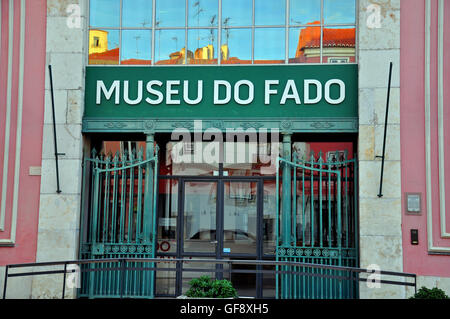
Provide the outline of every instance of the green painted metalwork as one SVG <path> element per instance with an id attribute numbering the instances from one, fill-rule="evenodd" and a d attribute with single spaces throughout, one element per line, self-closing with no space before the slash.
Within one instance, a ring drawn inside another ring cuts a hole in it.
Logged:
<path id="1" fill-rule="evenodd" d="M 158 148 L 153 148 L 153 142 L 151 147 L 147 147 L 147 153 L 145 159 L 143 151 L 111 155 L 97 155 L 94 149 L 91 158 L 85 158 L 84 163 L 83 204 L 80 237 L 80 259 L 133 258 L 154 258 L 156 249 L 155 235 L 156 231 L 156 196 L 157 184 Z M 90 271 L 83 273 L 79 296 L 93 298 L 112 298 L 116 297 L 154 298 L 154 271 L 138 270 L 129 269 L 121 276 L 120 266 L 154 268 L 153 264 L 134 262 L 123 265 L 116 263 L 108 263 L 84 265 Z"/>
<path id="2" fill-rule="evenodd" d="M 277 181 L 277 201 L 278 207 L 276 260 L 328 265 L 354 267 L 359 267 L 357 195 L 357 159 L 347 159 L 347 154 L 335 153 L 333 161 L 325 162 L 321 151 L 316 158 L 313 152 L 308 160 L 298 159 L 293 153 L 293 160 L 278 158 Z M 349 272 L 299 267 L 282 266 L 281 270 L 288 270 L 300 271 L 301 275 L 286 274 L 282 272 L 277 275 L 276 282 L 277 298 L 286 299 L 340 299 L 359 298 L 358 281 L 353 280 L 356 275 Z M 283 178 L 282 188 L 288 187 L 288 191 L 282 189 L 280 201 L 280 174 L 286 175 L 286 171 L 289 177 L 289 183 Z M 291 238 L 287 243 L 286 238 Z M 287 227 L 291 221 L 291 227 Z"/>

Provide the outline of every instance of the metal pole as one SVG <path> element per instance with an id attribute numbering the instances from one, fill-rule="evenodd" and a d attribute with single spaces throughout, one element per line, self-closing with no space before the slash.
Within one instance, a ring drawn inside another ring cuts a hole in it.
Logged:
<path id="1" fill-rule="evenodd" d="M 389 106 L 390 94 L 391 84 L 392 72 L 393 64 L 391 61 L 390 63 L 389 77 L 388 84 L 388 90 L 386 106 L 385 123 L 384 133 L 383 146 L 383 155 L 381 156 L 377 156 L 378 158 L 382 158 L 381 174 L 380 181 L 380 187 L 378 197 L 380 198 L 383 196 L 382 191 L 383 176 L 384 172 L 385 150 L 386 145 L 387 129 L 388 120 Z"/>
<path id="2" fill-rule="evenodd" d="M 6 265 L 5 272 L 4 286 L 3 293 L 3 299 L 6 299 L 6 293 L 7 285 L 8 273 L 9 267 L 10 266 Z"/>
<path id="3" fill-rule="evenodd" d="M 67 263 L 65 263 L 64 266 L 63 282 L 63 288 L 62 295 L 62 299 L 65 299 L 65 295 L 66 279 Z"/>
<path id="4" fill-rule="evenodd" d="M 61 155 L 66 155 L 63 153 L 58 153 L 57 145 L 56 128 L 55 111 L 54 92 L 53 88 L 52 69 L 51 65 L 48 66 L 49 70 L 49 75 L 51 91 L 52 110 L 53 122 L 54 143 L 55 154 L 56 172 L 57 187 L 57 191 L 56 191 L 58 194 L 61 193 L 59 181 L 59 173 L 58 156 Z"/>

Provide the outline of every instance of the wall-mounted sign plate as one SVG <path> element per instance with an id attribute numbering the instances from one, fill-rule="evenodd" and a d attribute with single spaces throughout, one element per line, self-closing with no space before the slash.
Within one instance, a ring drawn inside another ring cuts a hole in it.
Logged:
<path id="1" fill-rule="evenodd" d="M 419 215 L 420 215 L 422 210 L 421 207 L 421 193 L 405 193 L 405 202 L 406 214 Z"/>

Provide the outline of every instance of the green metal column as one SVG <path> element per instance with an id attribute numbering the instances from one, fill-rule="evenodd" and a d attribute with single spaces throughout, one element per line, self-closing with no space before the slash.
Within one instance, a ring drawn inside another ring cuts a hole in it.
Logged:
<path id="1" fill-rule="evenodd" d="M 291 237 L 291 166 L 285 163 L 283 166 L 282 185 L 282 241 L 284 247 L 290 245 Z M 291 134 L 283 134 L 283 143 L 282 154 L 284 159 L 291 162 Z"/>
<path id="2" fill-rule="evenodd" d="M 153 226 L 153 182 L 155 177 L 153 172 L 152 163 L 151 161 L 146 164 L 145 175 L 145 187 L 144 202 L 143 225 L 143 241 L 146 243 L 152 243 L 154 234 L 152 234 Z M 146 159 L 148 160 L 154 156 L 154 135 L 149 133 L 146 137 Z"/>
<path id="3" fill-rule="evenodd" d="M 283 167 L 282 180 L 282 237 L 281 235 L 283 247 L 288 247 L 291 243 L 291 222 L 292 224 L 291 215 L 291 167 L 288 163 L 284 163 Z M 285 160 L 291 161 L 291 134 L 283 134 L 282 155 Z M 291 275 L 287 274 L 282 274 L 282 299 L 291 298 Z M 285 266 L 281 268 L 285 271 L 289 270 L 289 266 Z"/>

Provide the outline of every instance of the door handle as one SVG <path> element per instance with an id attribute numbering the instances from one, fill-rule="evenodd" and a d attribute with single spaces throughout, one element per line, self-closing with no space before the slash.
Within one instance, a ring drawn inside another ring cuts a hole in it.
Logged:
<path id="1" fill-rule="evenodd" d="M 216 240 L 214 241 L 209 242 L 212 244 L 218 244 L 218 241 Z"/>

